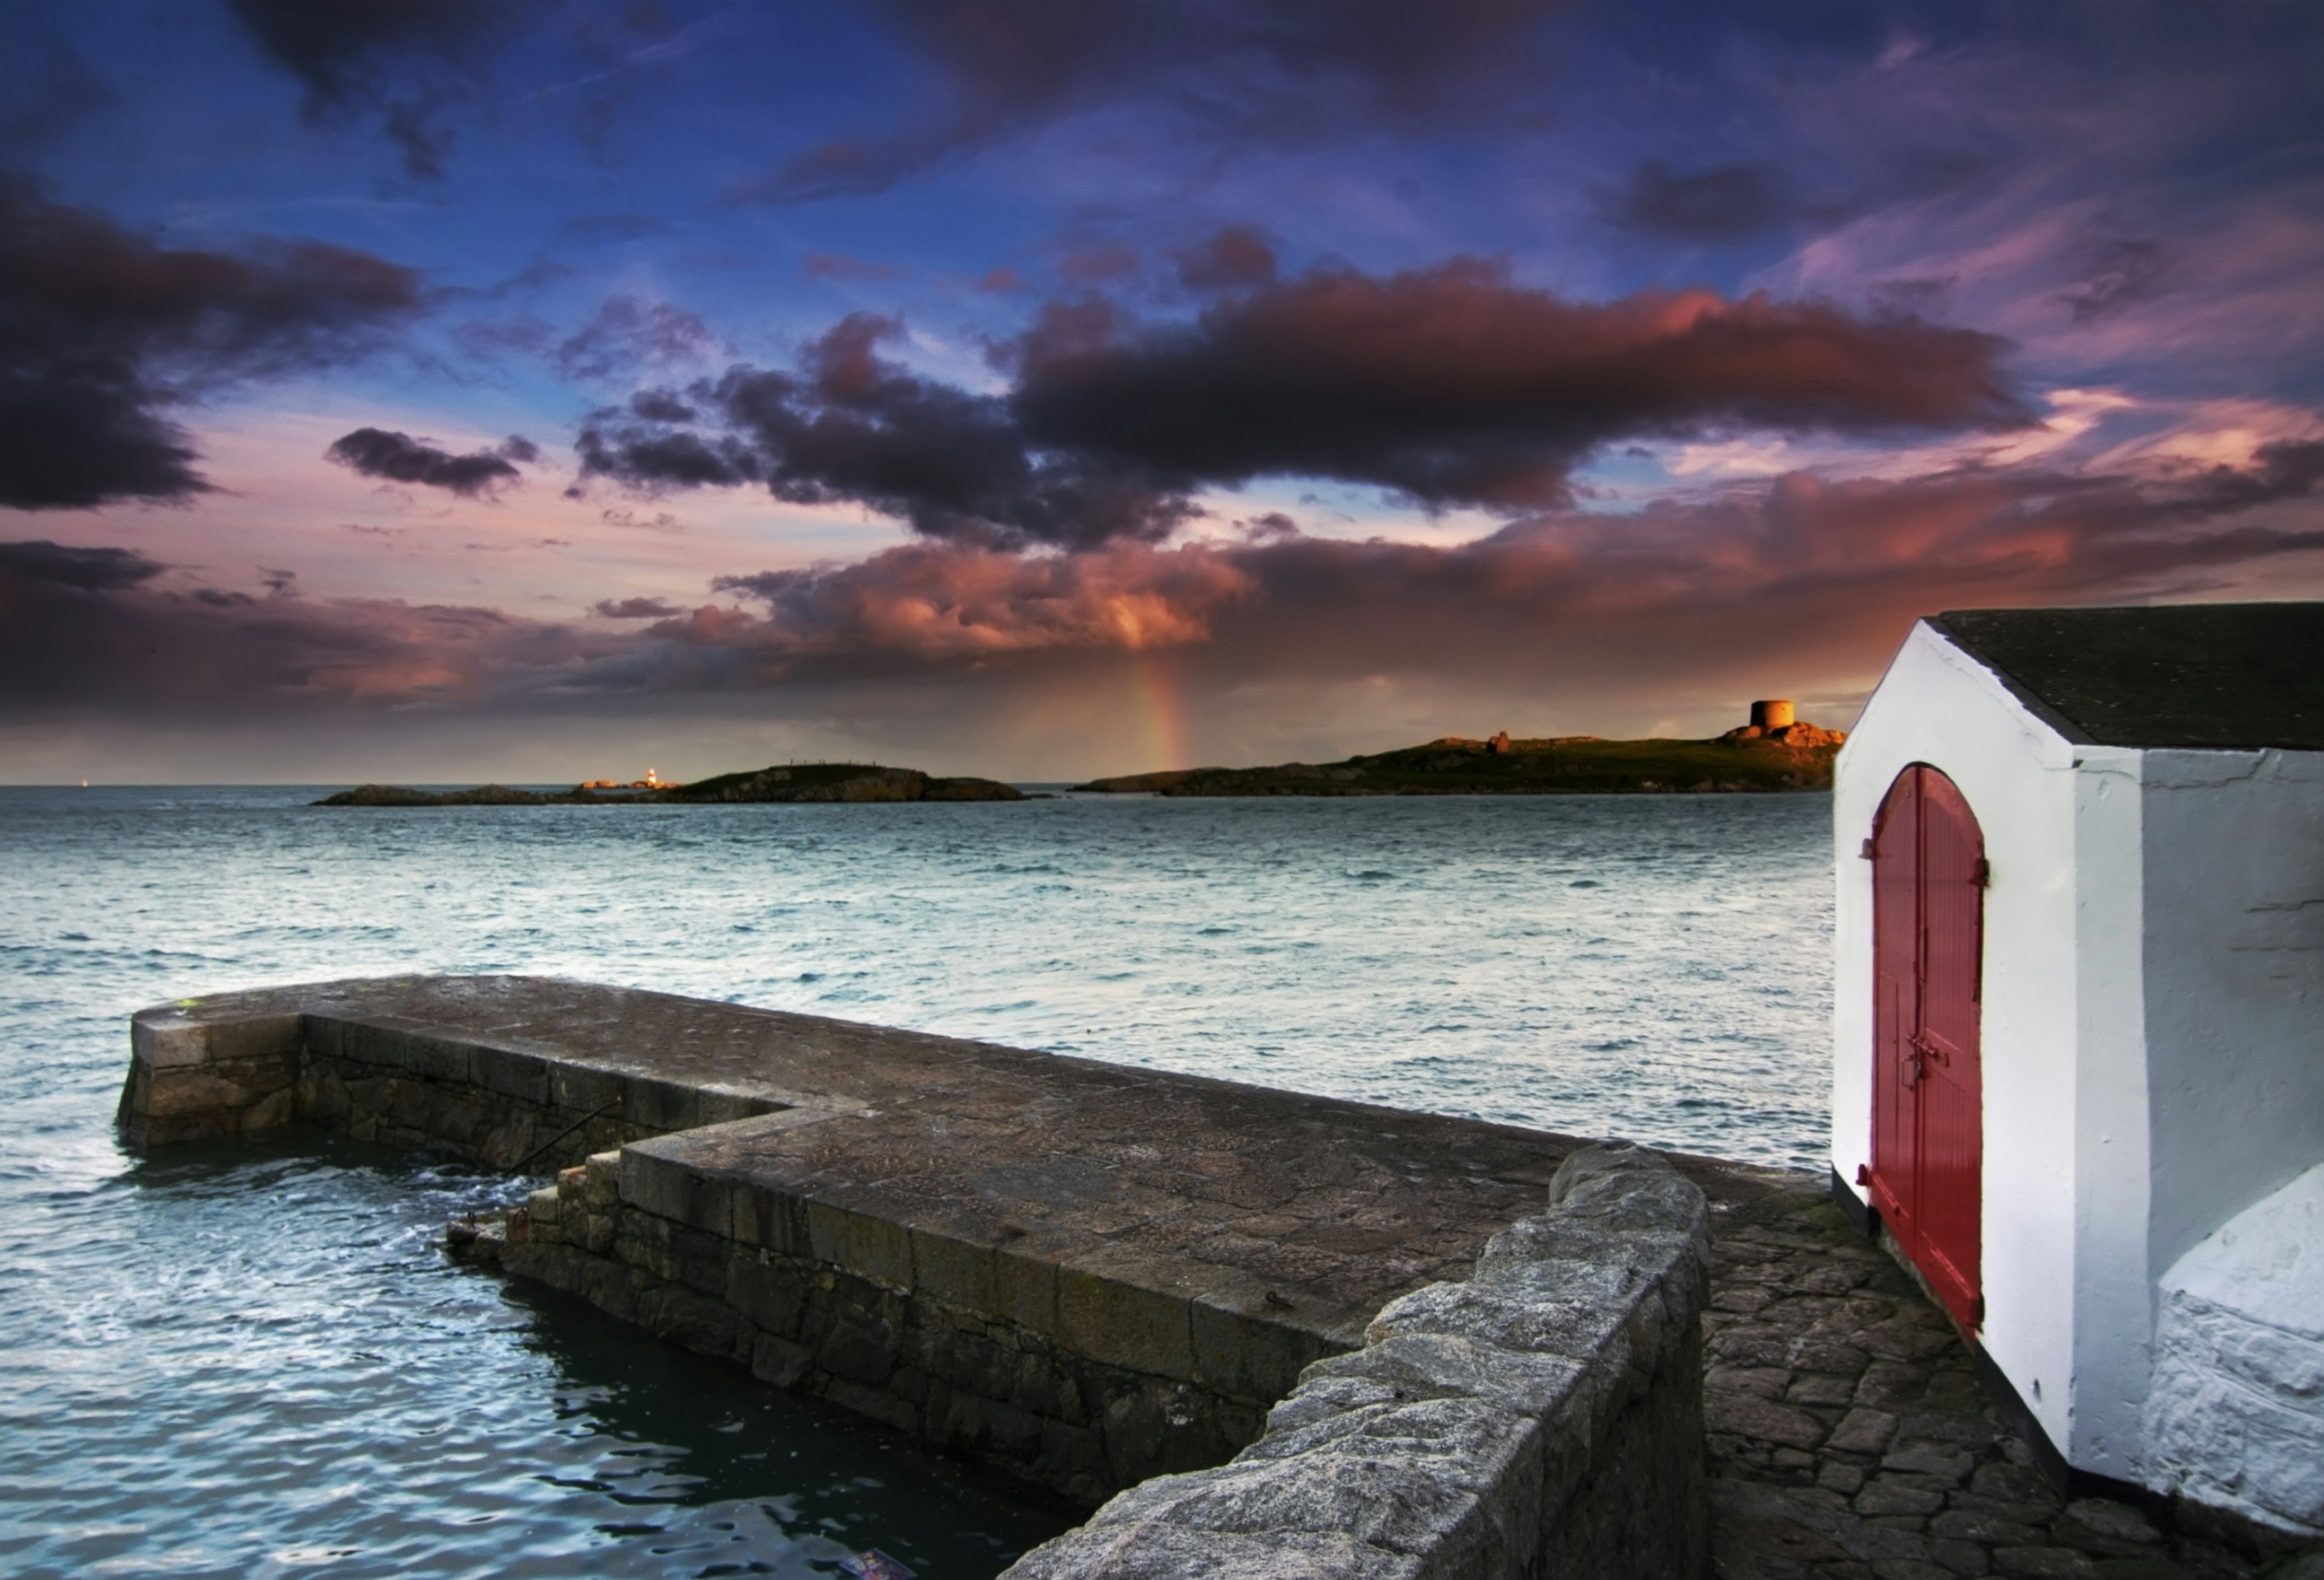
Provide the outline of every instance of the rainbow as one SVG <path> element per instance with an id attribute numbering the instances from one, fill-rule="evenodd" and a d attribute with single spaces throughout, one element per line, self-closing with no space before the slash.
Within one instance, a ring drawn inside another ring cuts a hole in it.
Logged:
<path id="1" fill-rule="evenodd" d="M 1167 661 L 1151 652 L 1132 649 L 1130 655 L 1132 668 L 1133 705 L 1140 725 L 1140 738 L 1155 771 L 1194 766 L 1187 746 L 1188 735 L 1183 694 L 1175 669 Z"/>

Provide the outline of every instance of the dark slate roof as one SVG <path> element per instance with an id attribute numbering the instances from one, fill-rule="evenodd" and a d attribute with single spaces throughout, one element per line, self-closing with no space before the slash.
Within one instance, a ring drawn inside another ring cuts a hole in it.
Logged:
<path id="1" fill-rule="evenodd" d="M 2033 711 L 2072 742 L 2140 747 L 2324 750 L 2324 602 L 2291 602 L 2124 607 L 1961 610 L 1930 617 L 1926 623 L 1996 673 Z"/>

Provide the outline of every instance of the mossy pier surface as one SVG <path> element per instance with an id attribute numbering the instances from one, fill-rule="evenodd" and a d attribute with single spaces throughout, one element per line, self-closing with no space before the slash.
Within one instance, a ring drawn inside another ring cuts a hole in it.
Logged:
<path id="1" fill-rule="evenodd" d="M 1029 799 L 1010 785 L 982 778 L 931 776 L 918 770 L 853 763 L 815 763 L 775 766 L 725 774 L 687 784 L 604 790 L 584 785 L 567 791 L 531 791 L 494 784 L 451 791 L 430 791 L 371 783 L 318 799 L 316 806 L 374 808 L 561 805 L 611 806 L 811 802 L 1011 801 Z"/>
<path id="2" fill-rule="evenodd" d="M 1324 763 L 1294 762 L 1243 769 L 1212 767 L 1107 778 L 1074 787 L 1084 791 L 1188 797 L 1707 792 L 1755 792 L 1830 790 L 1840 735 L 1806 724 L 1769 731 L 1741 730 L 1707 740 L 1608 740 L 1587 736 L 1478 740 L 1447 737 L 1421 745 Z"/>

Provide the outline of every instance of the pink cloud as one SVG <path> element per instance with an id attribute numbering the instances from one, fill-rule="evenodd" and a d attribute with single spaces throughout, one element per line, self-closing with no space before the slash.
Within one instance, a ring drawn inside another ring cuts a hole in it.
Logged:
<path id="1" fill-rule="evenodd" d="M 1216 613 L 1257 590 L 1254 577 L 1226 558 L 1198 545 L 1162 550 L 1135 542 L 1119 542 L 1070 556 L 1028 556 L 970 546 L 909 543 L 854 564 L 720 578 L 716 586 L 762 600 L 769 611 L 766 638 L 792 651 L 894 651 L 926 657 L 968 657 L 1060 648 L 1146 648 L 1181 645 L 1207 639 Z"/>
<path id="2" fill-rule="evenodd" d="M 1102 654 L 1167 654 L 1199 699 L 1266 684 L 1285 698 L 1373 676 L 1496 697 L 1697 695 L 1741 684 L 1742 674 L 1861 685 L 1914 615 L 1950 606 L 2199 596 L 2271 566 L 2273 596 L 2324 582 L 2324 440 L 2262 444 L 2246 464 L 2190 465 L 2160 476 L 1969 466 L 1914 478 L 1829 481 L 1804 472 L 1627 515 L 1555 512 L 1452 546 L 1304 537 L 1284 522 L 1259 534 L 1167 548 L 1120 541 L 1075 553 L 1020 553 L 973 543 L 909 541 L 856 561 L 719 577 L 714 590 L 739 596 L 685 612 L 636 593 L 598 604 L 610 621 L 555 622 L 457 604 L 300 597 L 287 579 L 274 598 L 192 587 L 151 556 L 26 543 L 0 560 L 0 688 L 18 718 L 76 707 L 535 708 L 546 699 L 836 687 L 939 674 L 997 695 L 1019 686 L 1070 688 Z"/>

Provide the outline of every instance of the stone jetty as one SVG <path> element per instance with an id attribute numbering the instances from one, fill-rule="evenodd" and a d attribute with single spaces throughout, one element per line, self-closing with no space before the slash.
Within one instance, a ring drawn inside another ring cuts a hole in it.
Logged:
<path id="1" fill-rule="evenodd" d="M 576 1293 L 618 1318 L 1093 1506 L 1091 1522 L 1021 1559 L 1013 1580 L 1152 1576 L 1719 1576 L 1725 1580 L 1938 1580 L 1942 1575 L 2077 1575 L 2097 1580 L 2319 1580 L 2316 1558 L 2177 1512 L 2058 1495 L 1977 1378 L 1971 1352 L 1892 1260 L 1851 1228 L 1812 1177 L 797 1014 L 541 978 L 416 977 L 323 984 L 185 1001 L 136 1015 L 121 1120 L 133 1145 L 228 1139 L 302 1123 L 542 1178 L 524 1206 L 457 1234 L 508 1271 Z"/>
<path id="2" fill-rule="evenodd" d="M 1286 1562 L 1334 1550 L 1351 1575 L 1534 1575 L 1555 1554 L 1608 1577 L 1700 1572 L 1703 1537 L 1699 1316 L 1706 1295 L 1703 1192 L 1651 1153 L 1589 1151 L 1572 1138 L 770 1011 L 540 978 L 409 978 L 326 984 L 188 1001 L 136 1015 L 122 1122 L 133 1144 L 245 1136 L 296 1122 L 556 1178 L 496 1230 L 479 1232 L 509 1270 L 578 1293 L 620 1318 L 1106 1510 L 1080 1545 L 1028 1557 L 1028 1575 L 1319 1573 Z"/>

